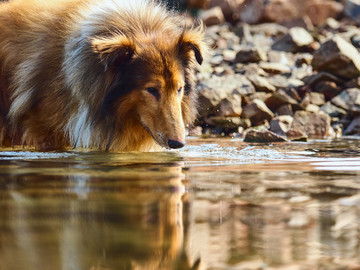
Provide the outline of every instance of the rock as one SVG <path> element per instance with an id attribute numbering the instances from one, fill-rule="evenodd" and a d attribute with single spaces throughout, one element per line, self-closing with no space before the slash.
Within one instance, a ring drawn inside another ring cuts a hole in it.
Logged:
<path id="1" fill-rule="evenodd" d="M 262 92 L 258 92 L 251 94 L 247 96 L 243 96 L 243 105 L 247 105 L 248 104 L 254 100 L 257 99 L 264 101 L 270 97 L 271 95 L 270 93 Z"/>
<path id="2" fill-rule="evenodd" d="M 221 24 L 225 22 L 225 18 L 223 14 L 222 9 L 219 7 L 217 6 L 210 9 L 204 11 L 200 14 L 200 18 L 204 23 L 207 26 L 209 26 Z"/>
<path id="3" fill-rule="evenodd" d="M 314 25 L 318 26 L 324 24 L 328 18 L 335 18 L 343 11 L 343 7 L 341 4 L 334 1 L 313 0 L 311 1 L 307 1 L 308 3 L 306 7 L 306 14 L 310 19 Z"/>
<path id="4" fill-rule="evenodd" d="M 270 50 L 269 52 L 268 50 L 268 61 L 271 62 L 276 63 L 280 63 L 289 66 L 294 66 L 295 64 L 295 59 L 293 54 L 288 52 L 274 50 Z"/>
<path id="5" fill-rule="evenodd" d="M 267 57 L 266 54 L 261 48 L 257 47 L 250 47 L 252 48 L 243 49 L 239 51 L 236 55 L 235 59 L 235 63 L 249 63 L 254 62 L 267 61 Z"/>
<path id="6" fill-rule="evenodd" d="M 360 118 L 359 116 L 355 118 L 354 118 L 350 124 L 346 129 L 344 133 L 346 135 L 360 135 Z"/>
<path id="7" fill-rule="evenodd" d="M 360 75 L 360 54 L 354 46 L 338 36 L 334 36 L 333 38 L 327 41 L 321 45 L 320 49 L 315 52 L 312 62 L 312 65 L 315 70 L 322 71 L 326 71 L 330 73 L 340 77 L 349 79 L 357 77 Z"/>
<path id="8" fill-rule="evenodd" d="M 306 85 L 314 86 L 320 82 L 324 81 L 328 81 L 337 83 L 338 84 L 342 83 L 342 81 L 337 77 L 330 73 L 321 71 L 321 72 L 316 73 L 309 76 L 304 77 L 302 80 Z"/>
<path id="9" fill-rule="evenodd" d="M 291 140 L 292 141 L 307 141 L 308 137 L 307 136 L 302 130 L 294 128 L 290 128 L 286 134 L 287 138 Z"/>
<path id="10" fill-rule="evenodd" d="M 281 106 L 286 104 L 297 105 L 298 103 L 295 99 L 291 97 L 282 89 L 273 93 L 272 96 L 265 100 L 265 104 L 273 111 L 274 111 Z"/>
<path id="11" fill-rule="evenodd" d="M 211 0 L 209 4 L 209 7 L 215 7 L 217 6 L 221 8 L 224 16 L 225 16 L 226 20 L 230 22 L 235 22 L 239 20 L 239 16 L 238 13 L 239 12 L 244 1 L 245 0 Z"/>
<path id="12" fill-rule="evenodd" d="M 245 119 L 237 117 L 228 117 L 214 116 L 207 119 L 206 122 L 208 124 L 227 129 L 232 129 L 240 127 L 238 126 L 245 128 L 249 128 L 251 125 L 251 123 L 249 119 Z"/>
<path id="13" fill-rule="evenodd" d="M 308 105 L 315 105 L 320 106 L 325 104 L 325 98 L 324 94 L 320 93 L 312 92 L 308 92 L 310 93 L 306 93 L 303 99 L 299 105 L 305 109 Z"/>
<path id="14" fill-rule="evenodd" d="M 341 108 L 334 105 L 330 102 L 326 102 L 322 107 L 321 105 L 320 110 L 326 113 L 327 114 L 331 117 L 337 117 L 341 118 L 346 115 L 346 111 Z"/>
<path id="15" fill-rule="evenodd" d="M 255 87 L 257 91 L 264 92 L 272 92 L 276 91 L 276 87 L 270 83 L 268 79 L 265 77 L 264 77 L 257 75 L 253 74 L 255 75 L 249 75 L 247 78 L 252 82 Z"/>
<path id="16" fill-rule="evenodd" d="M 283 51 L 287 52 L 291 52 L 293 53 L 298 52 L 302 50 L 304 50 L 305 47 L 310 45 L 314 40 L 313 38 L 308 31 L 303 28 L 299 27 L 294 27 L 289 30 L 288 34 L 285 35 L 276 41 L 274 43 L 272 47 L 273 50 Z"/>
<path id="17" fill-rule="evenodd" d="M 319 106 L 318 106 L 314 104 L 309 104 L 303 109 L 308 112 L 315 113 L 319 112 L 320 110 Z"/>
<path id="18" fill-rule="evenodd" d="M 304 133 L 310 137 L 318 137 L 323 138 L 329 136 L 329 132 L 331 127 L 330 122 L 331 124 L 331 118 L 327 114 L 321 113 L 312 113 L 304 111 L 297 111 L 294 116 L 294 119 L 292 124 L 291 129 L 298 130 Z"/>
<path id="19" fill-rule="evenodd" d="M 244 141 L 244 142 L 259 143 L 279 142 L 284 142 L 287 140 L 286 139 L 270 131 L 262 131 L 250 130 L 245 134 Z"/>
<path id="20" fill-rule="evenodd" d="M 333 104 L 346 110 L 354 113 L 358 112 L 360 107 L 360 89 L 356 88 L 349 88 L 351 89 L 347 89 L 337 96 L 332 99 L 331 101 Z"/>
<path id="21" fill-rule="evenodd" d="M 234 62 L 235 58 L 237 53 L 233 50 L 228 49 L 224 50 L 223 49 L 222 56 L 223 54 L 223 58 L 225 61 L 232 62 L 230 63 Z"/>
<path id="22" fill-rule="evenodd" d="M 192 136 L 201 136 L 202 134 L 202 128 L 201 126 L 197 126 L 189 130 L 189 134 L 187 135 Z"/>
<path id="23" fill-rule="evenodd" d="M 237 116 L 241 115 L 242 111 L 241 101 L 241 97 L 239 94 L 233 93 L 235 94 L 229 95 L 226 98 L 221 100 L 219 104 L 219 111 L 217 114 L 217 115 L 222 116 Z"/>
<path id="24" fill-rule="evenodd" d="M 255 99 L 254 100 L 243 108 L 242 117 L 245 118 L 249 118 L 251 121 L 252 125 L 257 125 L 261 124 L 266 120 L 271 120 L 274 116 L 274 115 L 265 104 L 262 100 Z"/>
<path id="25" fill-rule="evenodd" d="M 281 63 L 275 63 L 261 62 L 260 64 L 259 62 L 259 67 L 265 71 L 272 74 L 283 74 L 290 73 L 291 71 L 290 67 Z"/>
<path id="26" fill-rule="evenodd" d="M 291 105 L 290 104 L 286 104 L 281 106 L 276 110 L 276 114 L 280 116 L 283 115 L 293 115 L 293 110 Z"/>
<path id="27" fill-rule="evenodd" d="M 301 27 L 310 31 L 314 31 L 314 26 L 311 20 L 308 15 L 303 15 L 302 17 L 295 19 L 282 23 L 282 25 L 283 25 L 290 29 L 290 28 L 295 27 Z"/>
<path id="28" fill-rule="evenodd" d="M 303 82 L 299 80 L 295 79 L 289 78 L 283 75 L 275 75 L 268 78 L 269 82 L 274 85 L 277 89 L 291 87 L 295 87 L 302 86 L 303 84 Z"/>
<path id="29" fill-rule="evenodd" d="M 314 91 L 321 93 L 324 95 L 326 100 L 329 100 L 333 98 L 342 92 L 342 90 L 335 82 L 325 81 L 321 81 L 323 82 L 319 82 L 314 88 Z"/>
<path id="30" fill-rule="evenodd" d="M 360 2 L 357 0 L 344 0 L 344 13 L 358 24 L 360 23 Z"/>
<path id="31" fill-rule="evenodd" d="M 284 136 L 289 130 L 293 121 L 293 117 L 289 115 L 282 115 L 273 118 L 270 123 L 270 131 L 271 131 L 277 134 Z"/>
<path id="32" fill-rule="evenodd" d="M 207 78 L 203 80 L 197 85 L 197 89 L 199 93 L 199 113 L 202 117 L 206 116 L 210 114 L 215 114 L 219 111 L 220 102 L 227 99 L 232 100 L 234 95 L 245 95 L 250 94 L 255 92 L 255 89 L 251 82 L 244 76 L 240 74 L 233 74 L 235 75 L 214 76 Z M 225 109 L 226 100 L 223 105 Z M 237 110 L 235 108 L 234 112 Z"/>

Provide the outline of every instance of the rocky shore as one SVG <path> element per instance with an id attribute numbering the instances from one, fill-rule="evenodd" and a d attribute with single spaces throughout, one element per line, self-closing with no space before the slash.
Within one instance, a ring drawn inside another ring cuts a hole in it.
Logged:
<path id="1" fill-rule="evenodd" d="M 210 1 L 206 9 L 198 14 L 207 26 L 207 37 L 213 53 L 197 74 L 197 89 L 199 93 L 199 118 L 194 128 L 190 130 L 190 135 L 223 135 L 241 137 L 250 142 L 266 142 L 296 140 L 306 140 L 310 138 L 334 138 L 346 135 L 360 136 L 360 29 L 356 23 L 360 23 L 360 2 L 348 0 L 340 2 L 331 0 L 282 1 L 278 0 L 259 1 L 253 0 L 239 1 Z M 229 10 L 230 3 L 234 4 Z"/>

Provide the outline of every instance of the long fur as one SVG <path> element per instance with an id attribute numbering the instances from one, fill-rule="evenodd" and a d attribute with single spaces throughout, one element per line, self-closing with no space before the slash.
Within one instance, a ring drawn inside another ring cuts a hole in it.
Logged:
<path id="1" fill-rule="evenodd" d="M 0 145 L 31 145 L 42 150 L 63 149 L 69 147 L 82 147 L 118 151 L 138 150 L 147 151 L 156 148 L 156 143 L 166 147 L 165 141 L 175 136 L 181 137 L 182 131 L 178 126 L 192 124 L 196 115 L 196 95 L 193 84 L 193 69 L 197 64 L 201 64 L 206 48 L 203 39 L 203 29 L 201 25 L 197 28 L 184 26 L 181 16 L 167 10 L 159 3 L 149 0 L 13 0 L 7 3 L 0 3 Z M 145 96 L 144 91 L 150 82 L 164 82 L 161 95 L 168 100 L 161 103 L 161 109 L 154 98 Z M 184 92 L 181 98 L 179 112 L 171 108 L 175 106 L 173 95 L 165 91 L 176 91 L 175 82 L 184 81 Z M 156 114 L 146 110 L 145 105 L 156 107 Z M 157 120 L 165 122 L 164 128 L 153 122 Z"/>

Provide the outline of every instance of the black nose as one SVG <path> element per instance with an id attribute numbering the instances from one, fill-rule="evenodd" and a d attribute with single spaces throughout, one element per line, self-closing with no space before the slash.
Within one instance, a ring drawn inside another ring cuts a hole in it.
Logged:
<path id="1" fill-rule="evenodd" d="M 173 149 L 176 149 L 184 147 L 185 144 L 181 142 L 176 140 L 170 140 L 172 139 L 168 140 L 168 146 Z"/>

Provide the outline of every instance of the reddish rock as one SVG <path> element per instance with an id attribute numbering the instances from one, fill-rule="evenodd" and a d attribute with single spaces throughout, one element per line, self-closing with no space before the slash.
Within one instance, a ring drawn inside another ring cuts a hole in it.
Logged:
<path id="1" fill-rule="evenodd" d="M 272 96 L 265 100 L 265 104 L 273 111 L 276 111 L 276 109 L 283 105 L 287 104 L 296 105 L 298 104 L 297 100 L 296 100 L 288 95 L 283 89 L 282 89 L 273 93 Z"/>
<path id="2" fill-rule="evenodd" d="M 245 142 L 256 143 L 260 143 L 279 142 L 284 142 L 287 140 L 286 139 L 270 131 L 262 131 L 250 130 L 245 134 L 244 141 Z"/>
<path id="3" fill-rule="evenodd" d="M 271 120 L 274 116 L 274 115 L 265 104 L 263 101 L 256 99 L 250 103 L 243 108 L 242 117 L 245 118 L 249 118 L 251 121 L 252 125 L 257 125 L 261 124 L 266 120 Z"/>
<path id="4" fill-rule="evenodd" d="M 343 11 L 343 7 L 341 4 L 334 1 L 314 0 L 310 1 L 307 1 L 306 10 L 305 9 L 306 14 L 310 19 L 314 25 L 318 26 L 324 24 L 328 18 L 335 18 Z"/>
<path id="5" fill-rule="evenodd" d="M 237 7 L 238 11 L 238 16 L 241 21 L 253 24 L 263 21 L 268 21 L 282 23 L 292 21 L 306 16 L 310 19 L 312 24 L 317 25 L 323 24 L 328 17 L 337 17 L 341 12 L 343 8 L 341 4 L 334 1 L 316 0 L 269 0 L 265 1 L 261 0 L 245 0 L 241 5 Z"/>
<path id="6" fill-rule="evenodd" d="M 300 131 L 304 133 L 310 137 L 319 137 L 323 138 L 329 136 L 329 132 L 331 127 L 330 122 L 331 124 L 331 119 L 329 115 L 322 113 L 312 113 L 304 111 L 297 111 L 294 116 L 294 119 L 292 124 L 291 129 Z"/>

